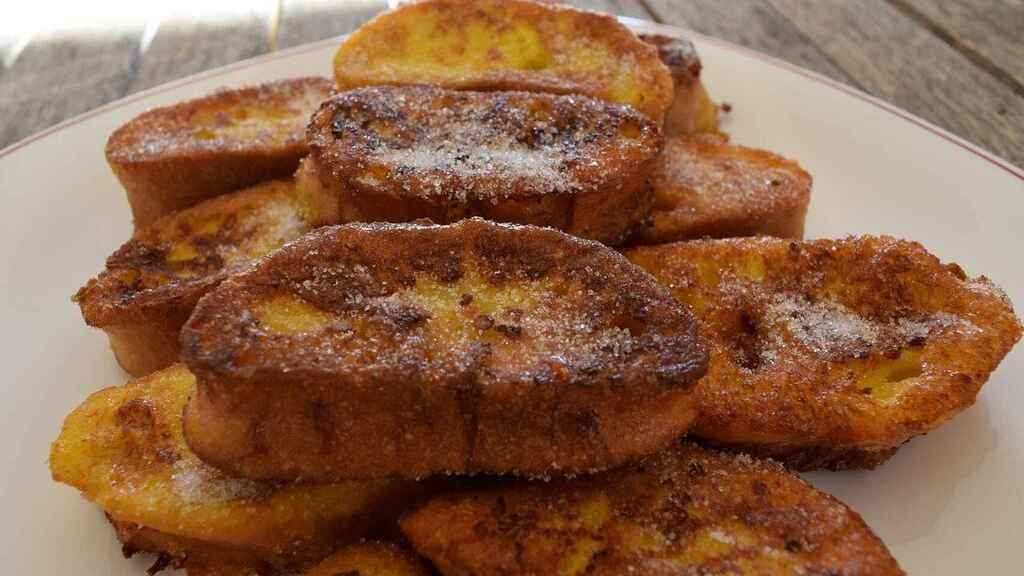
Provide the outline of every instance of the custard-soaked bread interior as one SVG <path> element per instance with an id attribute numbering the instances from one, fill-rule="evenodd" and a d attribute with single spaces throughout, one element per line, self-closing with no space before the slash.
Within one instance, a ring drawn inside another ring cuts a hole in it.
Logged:
<path id="1" fill-rule="evenodd" d="M 58 438 L 51 447 L 50 466 L 54 479 L 77 488 L 111 518 L 128 552 L 139 550 L 162 553 L 197 574 L 212 573 L 212 566 L 234 566 L 261 570 L 303 569 L 320 561 L 342 545 L 363 537 L 392 532 L 396 515 L 433 486 L 398 480 L 351 481 L 328 484 L 268 484 L 230 477 L 202 463 L 185 445 L 181 424 L 182 411 L 195 386 L 195 379 L 183 365 L 176 365 L 122 386 L 97 391 L 67 417 Z"/>
<path id="2" fill-rule="evenodd" d="M 662 142 L 657 128 L 649 119 L 629 108 L 583 97 L 517 92 L 468 92 L 421 86 L 399 87 L 383 86 L 343 92 L 324 103 L 311 120 L 309 128 L 310 158 L 304 163 L 300 183 L 309 188 L 321 187 L 340 198 L 342 216 L 346 221 L 405 222 L 424 217 L 442 224 L 479 215 L 492 220 L 555 227 L 574 235 L 611 244 L 619 243 L 645 220 L 651 200 L 647 178 Z"/>
<path id="3" fill-rule="evenodd" d="M 403 529 L 418 552 L 429 558 L 444 576 L 495 576 L 511 574 L 532 574 L 614 576 L 633 574 L 658 575 L 702 574 L 763 575 L 767 574 L 896 575 L 903 573 L 884 545 L 856 513 L 837 500 L 819 491 L 775 463 L 756 461 L 747 456 L 723 454 L 684 443 L 631 465 L 598 475 L 551 483 L 514 482 L 486 491 L 438 497 L 400 520 Z"/>
<path id="4" fill-rule="evenodd" d="M 394 475 L 417 477 L 439 472 L 486 472 L 540 475 L 587 472 L 657 450 L 685 431 L 694 416 L 690 389 L 704 371 L 706 353 L 690 313 L 645 273 L 608 248 L 548 229 L 502 225 L 471 218 L 450 226 L 358 225 L 320 228 L 276 252 L 250 270 L 233 277 L 203 298 L 182 332 L 183 356 L 200 383 L 184 415 L 188 444 L 206 461 L 240 476 L 265 479 L 326 479 Z"/>
<path id="5" fill-rule="evenodd" d="M 333 221 L 336 217 L 333 200 L 299 191 L 291 181 L 272 181 L 252 188 L 211 199 L 196 206 L 162 218 L 135 233 L 134 237 L 108 258 L 105 270 L 79 290 L 74 299 L 79 305 L 86 323 L 107 332 L 118 363 L 132 375 L 141 376 L 170 365 L 179 359 L 179 331 L 199 298 L 229 275 L 261 256 L 321 224 Z"/>
<path id="6" fill-rule="evenodd" d="M 635 243 L 654 244 L 707 237 L 718 238 L 764 235 L 788 238 L 802 238 L 812 185 L 812 177 L 795 162 L 766 151 L 729 144 L 723 134 L 667 138 L 650 177 L 654 200 L 648 225 L 635 236 Z"/>
<path id="7" fill-rule="evenodd" d="M 313 568 L 305 572 L 303 576 L 430 576 L 432 573 L 421 560 L 412 553 L 393 544 L 377 542 L 366 542 L 348 546 L 337 552 Z"/>
<path id="8" fill-rule="evenodd" d="M 674 97 L 665 115 L 662 132 L 667 136 L 717 132 L 719 127 L 718 116 L 719 108 L 711 99 L 700 77 L 702 65 L 698 55 L 692 43 L 684 38 L 659 35 L 639 35 L 640 39 L 656 47 L 660 58 L 670 72 L 674 85 Z"/>
<path id="9" fill-rule="evenodd" d="M 841 240 L 791 241 L 763 238 L 689 242 L 634 249 L 626 255 L 657 278 L 697 313 L 711 346 L 709 371 L 697 388 L 702 413 L 691 433 L 718 444 L 770 456 L 798 468 L 870 468 L 887 459 L 904 441 L 932 430 L 975 402 L 977 392 L 1021 335 L 1021 326 L 1005 294 L 985 277 L 971 279 L 956 264 L 943 264 L 919 244 L 885 237 L 852 237 Z"/>
<path id="10" fill-rule="evenodd" d="M 207 96 L 148 111 L 136 117 L 116 130 L 107 141 L 106 154 L 108 162 L 127 192 L 136 227 L 140 228 L 163 216 L 198 203 L 208 198 L 268 180 L 291 176 L 308 150 L 304 136 L 306 122 L 321 101 L 327 98 L 333 86 L 327 78 L 309 77 L 272 82 L 245 88 L 223 90 Z"/>
<path id="11" fill-rule="evenodd" d="M 362 26 L 342 43 L 333 61 L 337 87 L 342 90 L 372 85 L 435 85 L 447 88 L 475 90 L 515 90 L 585 95 L 634 107 L 660 125 L 673 96 L 673 79 L 654 48 L 643 42 L 612 16 L 524 0 L 427 0 L 397 7 Z"/>

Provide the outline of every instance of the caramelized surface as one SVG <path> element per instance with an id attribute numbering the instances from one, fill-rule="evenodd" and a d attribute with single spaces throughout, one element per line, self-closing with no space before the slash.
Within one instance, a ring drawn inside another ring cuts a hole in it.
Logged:
<path id="1" fill-rule="evenodd" d="M 180 364 L 120 387 L 107 388 L 94 394 L 68 416 L 49 456 L 53 479 L 74 486 L 112 518 L 122 539 L 130 548 L 167 553 L 181 560 L 193 556 L 191 565 L 201 569 L 204 563 L 291 567 L 307 566 L 327 556 L 339 545 L 368 534 L 386 532 L 398 511 L 425 488 L 396 480 L 351 482 L 317 485 L 290 484 L 278 485 L 233 478 L 202 463 L 187 447 L 182 436 L 181 416 L 196 379 Z"/>
<path id="2" fill-rule="evenodd" d="M 208 96 L 145 112 L 118 128 L 107 141 L 106 152 L 108 163 L 125 189 L 137 230 L 168 214 L 190 207 L 210 198 L 270 180 L 290 177 L 308 151 L 304 136 L 306 122 L 319 103 L 329 95 L 332 85 L 328 79 L 312 77 L 278 81 L 245 88 L 224 90 Z"/>
<path id="3" fill-rule="evenodd" d="M 509 483 L 491 490 L 437 498 L 402 518 L 401 525 L 417 551 L 429 558 L 445 576 L 494 576 L 512 574 L 594 575 L 771 574 L 894 575 L 903 573 L 885 547 L 855 512 L 772 463 L 756 461 L 746 456 L 721 454 L 688 444 L 682 444 L 629 466 L 599 475 L 552 483 Z"/>
<path id="4" fill-rule="evenodd" d="M 147 572 L 152 574 L 168 569 L 184 569 L 188 576 L 299 576 L 300 572 L 289 569 L 282 571 L 280 567 L 240 550 L 156 531 L 134 524 L 110 519 L 118 539 L 122 543 L 125 556 L 131 557 L 140 552 L 157 554 L 157 558 Z M 411 552 L 392 544 L 373 541 L 363 541 L 343 547 L 300 574 L 304 576 L 426 576 L 432 575 L 421 559 Z"/>
<path id="5" fill-rule="evenodd" d="M 682 135 L 700 133 L 714 133 L 718 131 L 718 107 L 710 98 L 700 76 L 702 65 L 694 46 L 690 41 L 679 37 L 647 34 L 639 36 L 641 40 L 654 46 L 658 51 L 659 57 L 669 70 L 674 84 L 674 97 L 665 115 L 663 131 L 666 136 Z"/>
<path id="6" fill-rule="evenodd" d="M 170 296 L 193 285 L 219 282 L 228 272 L 250 262 L 308 231 L 315 218 L 291 182 L 275 181 L 241 192 L 211 200 L 199 206 L 164 218 L 135 234 L 133 238 L 108 258 L 106 270 L 84 287 L 76 296 L 90 325 L 102 326 L 117 321 L 123 307 L 135 301 Z"/>
<path id="7" fill-rule="evenodd" d="M 335 80 L 340 90 L 372 85 L 426 84 L 458 89 L 481 90 L 522 90 L 585 95 L 635 107 L 660 125 L 673 94 L 672 78 L 655 51 L 611 16 L 522 0 L 430 0 L 408 4 L 384 13 L 349 35 L 334 58 Z"/>
<path id="8" fill-rule="evenodd" d="M 112 134 L 107 144 L 107 159 L 113 163 L 133 163 L 162 160 L 172 156 L 261 150 L 265 152 L 291 146 L 304 147 L 304 129 L 309 117 L 330 93 L 332 86 L 326 78 L 311 77 L 278 81 L 245 88 L 222 90 L 210 95 L 145 112 L 122 126 Z"/>
<path id="9" fill-rule="evenodd" d="M 127 371 L 135 375 L 144 375 L 178 361 L 178 332 L 200 297 L 230 274 L 248 265 L 254 260 L 319 225 L 335 218 L 330 202 L 299 191 L 292 182 L 274 181 L 216 198 L 163 218 L 140 230 L 107 260 L 106 269 L 80 289 L 74 298 L 88 324 L 107 331 L 118 360 Z"/>
<path id="10" fill-rule="evenodd" d="M 419 559 L 409 552 L 391 544 L 371 542 L 351 545 L 340 550 L 315 567 L 305 572 L 303 576 L 429 576 L 430 572 Z"/>
<path id="11" fill-rule="evenodd" d="M 325 478 L 396 474 L 416 476 L 441 471 L 486 471 L 543 474 L 603 467 L 657 447 L 684 430 L 690 417 L 689 388 L 702 372 L 705 354 L 689 314 L 648 277 L 611 250 L 546 229 L 505 226 L 474 219 L 448 226 L 354 225 L 321 229 L 280 250 L 248 272 L 233 277 L 203 299 L 183 331 L 184 358 L 199 377 L 199 390 L 185 417 L 189 443 L 204 459 L 247 476 Z"/>
<path id="12" fill-rule="evenodd" d="M 1021 327 L 1006 296 L 986 278 L 969 279 L 956 264 L 944 265 L 919 244 L 881 236 L 799 242 L 770 239 L 745 239 L 687 242 L 632 250 L 626 255 L 657 278 L 701 317 L 712 351 L 708 373 L 697 387 L 702 412 L 692 434 L 715 442 L 777 457 L 798 468 L 874 467 L 911 437 L 928 432 L 972 404 L 984 382 L 1021 335 Z"/>
<path id="13" fill-rule="evenodd" d="M 583 237 L 610 243 L 619 242 L 646 217 L 650 195 L 646 180 L 662 141 L 653 122 L 630 109 L 578 96 L 558 96 L 517 92 L 462 92 L 422 86 L 408 87 L 372 87 L 338 94 L 322 106 L 310 123 L 311 166 L 321 184 L 343 198 L 342 207 L 346 221 L 409 221 L 425 217 L 441 224 L 476 215 L 499 221 L 552 226 Z"/>
<path id="14" fill-rule="evenodd" d="M 760 235 L 801 238 L 812 185 L 812 177 L 796 163 L 766 151 L 731 145 L 721 136 L 702 135 L 667 139 L 651 177 L 654 198 L 649 227 L 640 230 L 637 243 L 651 244 L 708 237 L 717 238 Z"/>
<path id="15" fill-rule="evenodd" d="M 655 34 L 640 34 L 639 38 L 657 49 L 658 56 L 666 66 L 672 76 L 676 86 L 693 84 L 699 80 L 702 68 L 702 64 L 693 44 L 685 38 Z"/>
<path id="16" fill-rule="evenodd" d="M 238 548 L 157 531 L 134 523 L 115 520 L 108 515 L 125 557 L 130 558 L 142 553 L 155 555 L 152 565 L 147 569 L 147 574 L 155 574 L 167 569 L 184 569 L 188 576 L 279 576 L 280 572 L 274 565 L 263 560 L 260 555 Z"/>

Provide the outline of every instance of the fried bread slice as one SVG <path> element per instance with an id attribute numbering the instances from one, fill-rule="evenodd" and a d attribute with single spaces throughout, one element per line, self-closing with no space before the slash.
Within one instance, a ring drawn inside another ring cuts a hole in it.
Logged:
<path id="1" fill-rule="evenodd" d="M 697 387 L 702 412 L 691 434 L 721 445 L 770 456 L 799 469 L 873 468 L 915 435 L 927 433 L 973 404 L 981 386 L 1021 336 L 1021 326 L 1006 295 L 985 277 L 970 279 L 956 264 L 943 264 L 916 242 L 869 236 L 838 240 L 792 241 L 764 238 L 696 241 L 633 249 L 626 255 L 667 286 L 700 317 L 712 348 L 708 373 Z"/>
<path id="2" fill-rule="evenodd" d="M 692 43 L 683 38 L 652 34 L 640 34 L 640 39 L 656 47 L 659 57 L 671 73 L 674 85 L 674 97 L 666 113 L 662 129 L 666 136 L 685 135 L 699 133 L 717 133 L 719 128 L 718 115 L 719 108 L 711 99 L 700 77 L 702 66 L 700 59 Z"/>
<path id="3" fill-rule="evenodd" d="M 334 59 L 335 82 L 341 91 L 371 85 L 431 85 L 464 90 L 503 90 L 579 94 L 634 107 L 660 125 L 673 96 L 673 79 L 653 47 L 643 42 L 612 16 L 525 0 L 429 0 L 398 6 L 360 27 L 341 44 Z"/>
<path id="4" fill-rule="evenodd" d="M 115 535 L 122 546 L 122 554 L 129 559 L 140 553 L 157 555 L 147 573 L 152 575 L 167 569 L 184 569 L 188 576 L 280 576 L 280 570 L 257 554 L 242 549 L 215 544 L 207 541 L 179 536 L 151 529 L 134 523 L 118 521 L 108 515 L 107 517 L 114 529 Z"/>
<path id="5" fill-rule="evenodd" d="M 667 138 L 650 178 L 654 199 L 648 226 L 641 229 L 634 238 L 636 244 L 654 244 L 707 237 L 720 238 L 763 235 L 799 239 L 803 237 L 804 224 L 811 194 L 812 177 L 795 162 L 766 151 L 729 144 L 723 134 Z"/>
<path id="6" fill-rule="evenodd" d="M 691 315 L 651 278 L 609 248 L 549 229 L 503 225 L 472 218 L 449 226 L 366 224 L 321 228 L 275 252 L 252 269 L 232 277 L 202 299 L 182 332 L 183 356 L 200 383 L 185 412 L 185 433 L 191 448 L 207 462 L 239 476 L 262 479 L 327 479 L 482 472 L 546 475 L 581 472 L 611 466 L 660 448 L 685 431 L 694 414 L 689 392 L 704 370 L 706 354 Z"/>
<path id="7" fill-rule="evenodd" d="M 77 488 L 109 516 L 128 552 L 139 550 L 162 553 L 188 569 L 212 574 L 231 566 L 238 570 L 303 569 L 321 561 L 340 546 L 366 536 L 392 533 L 397 514 L 427 492 L 438 489 L 435 484 L 390 479 L 319 484 L 272 484 L 232 478 L 202 463 L 185 445 L 181 426 L 183 409 L 196 384 L 193 376 L 183 365 L 176 365 L 123 386 L 104 389 L 92 395 L 65 419 L 61 434 L 51 447 L 50 466 L 54 479 Z"/>
<path id="8" fill-rule="evenodd" d="M 473 216 L 507 222 L 555 227 L 580 237 L 612 244 L 620 243 L 647 218 L 651 195 L 647 179 L 662 142 L 657 128 L 649 119 L 629 108 L 583 97 L 517 92 L 470 92 L 423 86 L 380 86 L 340 93 L 325 102 L 310 121 L 308 137 L 311 151 L 299 177 L 301 186 L 322 189 L 338 197 L 344 221 L 379 222 L 409 222 L 423 217 L 442 224 Z"/>
<path id="9" fill-rule="evenodd" d="M 118 128 L 110 137 L 106 146 L 107 161 L 127 192 L 136 228 L 146 226 L 160 217 L 193 205 L 211 197 L 269 180 L 290 177 L 297 169 L 300 158 L 307 153 L 304 132 L 308 118 L 334 87 L 329 79 L 309 77 L 272 82 L 245 88 L 223 90 L 207 96 L 147 111 Z"/>
<path id="10" fill-rule="evenodd" d="M 399 521 L 416 550 L 428 558 L 446 576 L 491 576 L 521 574 L 616 576 L 627 574 L 662 575 L 698 574 L 759 575 L 767 574 L 896 575 L 903 573 L 884 545 L 856 512 L 774 463 L 710 450 L 684 443 L 631 465 L 598 475 L 546 484 L 518 482 L 483 491 L 438 497 Z"/>
<path id="11" fill-rule="evenodd" d="M 319 225 L 336 220 L 336 209 L 331 198 L 321 198 L 299 191 L 291 181 L 271 181 L 248 189 L 214 198 L 180 212 L 163 217 L 134 234 L 133 238 L 108 258 L 105 270 L 79 290 L 73 299 L 79 304 L 86 324 L 105 330 L 119 364 L 132 375 L 141 376 L 177 362 L 179 354 L 179 332 L 199 298 L 233 272 L 248 265 L 254 260 Z"/>

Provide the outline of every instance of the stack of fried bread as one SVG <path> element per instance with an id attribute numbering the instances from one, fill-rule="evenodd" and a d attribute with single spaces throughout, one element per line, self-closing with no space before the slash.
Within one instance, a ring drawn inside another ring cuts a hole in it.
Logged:
<path id="1" fill-rule="evenodd" d="M 345 39 L 334 60 L 334 80 L 301 79 L 225 92 L 142 114 L 111 135 L 106 157 L 129 195 L 136 233 L 75 296 L 87 324 L 105 330 L 117 360 L 136 380 L 96 392 L 68 416 L 49 456 L 53 477 L 76 488 L 105 513 L 126 553 L 155 553 L 154 569 L 183 568 L 192 576 L 715 574 L 902 574 L 896 560 L 855 511 L 800 479 L 791 470 L 874 468 L 914 436 L 929 432 L 968 407 L 1022 332 L 1010 302 L 995 285 L 931 256 L 920 244 L 882 236 L 802 241 L 812 179 L 797 163 L 769 152 L 730 144 L 700 76 L 701 64 L 691 44 L 668 37 L 639 37 L 609 16 L 532 0 L 422 0 L 385 12 Z"/>

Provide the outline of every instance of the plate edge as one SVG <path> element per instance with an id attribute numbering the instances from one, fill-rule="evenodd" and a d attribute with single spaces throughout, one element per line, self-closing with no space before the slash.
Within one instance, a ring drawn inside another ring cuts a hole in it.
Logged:
<path id="1" fill-rule="evenodd" d="M 893 104 L 836 80 L 778 58 L 738 44 L 683 28 L 631 17 L 619 16 L 618 20 L 632 29 L 643 29 L 669 35 L 684 35 L 737 52 L 827 86 L 870 104 L 931 133 L 936 136 L 977 156 L 1024 182 L 1024 170 L 1005 159 Z M 80 123 L 103 113 L 129 104 L 144 98 L 190 84 L 269 61 L 319 49 L 340 41 L 345 34 L 265 54 L 181 78 L 135 93 L 72 117 L 20 140 L 0 150 L 1 159 L 34 142 L 56 132 Z"/>

